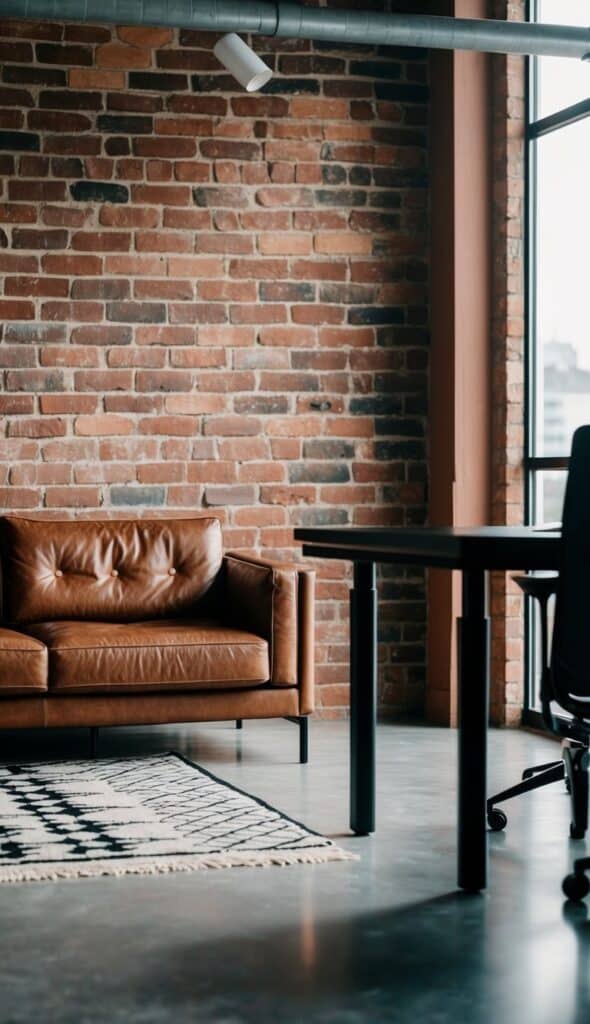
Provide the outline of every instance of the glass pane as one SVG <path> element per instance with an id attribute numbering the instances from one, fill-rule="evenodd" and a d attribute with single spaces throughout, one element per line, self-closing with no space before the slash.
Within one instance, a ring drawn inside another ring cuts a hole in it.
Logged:
<path id="1" fill-rule="evenodd" d="M 537 59 L 537 107 L 534 117 L 538 118 L 546 116 L 562 108 L 578 102 L 590 95 L 590 66 L 582 61 L 568 58 L 541 57 Z M 587 28 L 590 23 L 590 5 L 588 0 L 538 0 L 537 22 L 579 26 Z"/>
<path id="2" fill-rule="evenodd" d="M 564 495 L 567 476 L 567 471 L 536 471 L 534 475 L 535 484 L 534 515 L 534 521 L 537 525 L 545 523 L 557 523 L 561 521 Z"/>
<path id="3" fill-rule="evenodd" d="M 572 432 L 579 425 L 590 422 L 590 261 L 588 247 L 590 243 L 590 198 L 588 188 L 590 177 L 590 117 L 542 137 L 535 142 L 537 171 L 536 218 L 536 282 L 537 417 L 535 454 L 550 456 L 569 455 Z"/>
<path id="4" fill-rule="evenodd" d="M 561 522 L 564 495 L 567 476 L 567 471 L 533 471 L 534 486 L 533 507 L 535 524 Z M 529 599 L 529 634 L 528 638 L 530 659 L 529 670 L 528 707 L 540 713 L 541 708 L 540 691 L 540 682 L 542 669 L 540 617 L 538 602 Z M 554 611 L 554 597 L 548 601 L 548 621 L 549 639 L 552 635 Z"/>

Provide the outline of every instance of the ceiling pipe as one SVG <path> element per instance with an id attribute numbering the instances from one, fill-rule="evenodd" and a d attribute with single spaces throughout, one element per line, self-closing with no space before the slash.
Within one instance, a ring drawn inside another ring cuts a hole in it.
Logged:
<path id="1" fill-rule="evenodd" d="M 3 17 L 28 19 L 177 27 L 225 33 L 233 32 L 337 42 L 469 50 L 586 59 L 590 59 L 590 28 L 536 23 L 462 19 L 438 16 L 396 14 L 303 7 L 296 3 L 261 0 L 0 0 L 0 12 Z"/>

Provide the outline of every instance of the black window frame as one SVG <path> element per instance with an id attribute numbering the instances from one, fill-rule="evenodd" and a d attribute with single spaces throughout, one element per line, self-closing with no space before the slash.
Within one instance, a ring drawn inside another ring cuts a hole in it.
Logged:
<path id="1" fill-rule="evenodd" d="M 537 406 L 539 362 L 536 315 L 537 304 L 536 279 L 537 244 L 536 221 L 537 197 L 536 141 L 548 134 L 590 117 L 590 97 L 541 118 L 536 117 L 538 58 L 527 58 L 525 94 L 526 125 L 525 129 L 524 252 L 525 284 L 525 393 L 525 442 L 524 463 L 525 485 L 525 523 L 532 524 L 536 516 L 536 475 L 543 470 L 568 470 L 569 460 L 567 453 L 557 456 L 540 456 L 535 453 L 538 436 L 537 417 L 541 411 Z M 538 682 L 535 662 L 536 632 L 530 602 L 526 601 L 525 613 L 525 684 L 523 722 L 535 728 L 545 729 L 536 700 Z M 528 0 L 526 13 L 527 21 L 537 22 L 538 0 Z"/>

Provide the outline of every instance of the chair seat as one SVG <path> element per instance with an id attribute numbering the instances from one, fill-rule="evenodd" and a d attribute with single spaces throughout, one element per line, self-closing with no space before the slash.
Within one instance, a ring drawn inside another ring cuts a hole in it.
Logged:
<path id="1" fill-rule="evenodd" d="M 556 592 L 559 579 L 559 574 L 556 572 L 538 572 L 534 574 L 516 574 L 512 576 L 513 581 L 517 583 L 521 590 L 528 596 L 542 600 L 546 600 Z"/>
<path id="2" fill-rule="evenodd" d="M 211 621 L 195 620 L 153 620 L 126 624 L 89 621 L 59 621 L 34 624 L 26 628 L 28 632 L 47 645 L 49 652 L 49 689 L 56 692 L 83 693 L 246 688 L 269 681 L 269 655 L 267 642 L 257 635 Z"/>
<path id="3" fill-rule="evenodd" d="M 4 696 L 24 696 L 47 690 L 48 668 L 47 650 L 43 643 L 28 635 L 9 629 L 0 627 L 0 698 Z"/>

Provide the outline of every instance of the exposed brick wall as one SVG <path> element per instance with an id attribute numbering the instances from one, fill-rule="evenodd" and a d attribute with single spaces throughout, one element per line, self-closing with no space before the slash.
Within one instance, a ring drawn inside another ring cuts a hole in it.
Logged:
<path id="1" fill-rule="evenodd" d="M 494 304 L 492 335 L 494 408 L 493 521 L 499 525 L 515 525 L 524 522 L 524 378 L 525 366 L 524 275 L 524 192 L 525 58 L 509 55 L 493 57 L 494 143 L 494 189 L 493 222 L 495 251 L 493 284 Z M 524 641 L 523 600 L 517 587 L 505 573 L 492 576 L 492 653 L 491 718 L 498 725 L 519 725 L 522 713 L 524 669 Z M 493 16 L 500 19 L 524 20 L 525 0 L 494 0 Z"/>
<path id="2" fill-rule="evenodd" d="M 178 514 L 210 508 L 223 519 L 226 545 L 293 555 L 292 526 L 302 524 L 398 524 L 423 521 L 426 500 L 427 272 L 426 64 L 423 53 L 340 49 L 300 42 L 254 43 L 278 73 L 262 95 L 244 94 L 212 56 L 214 37 L 191 31 L 4 22 L 0 24 L 0 218 L 2 425 L 0 444 L 0 507 L 56 515 Z M 422 576 L 388 572 L 382 584 L 381 703 L 391 710 L 417 710 L 423 696 L 425 607 Z M 323 714 L 344 714 L 347 702 L 348 567 L 332 562 L 320 568 L 317 644 L 319 704 Z"/>

